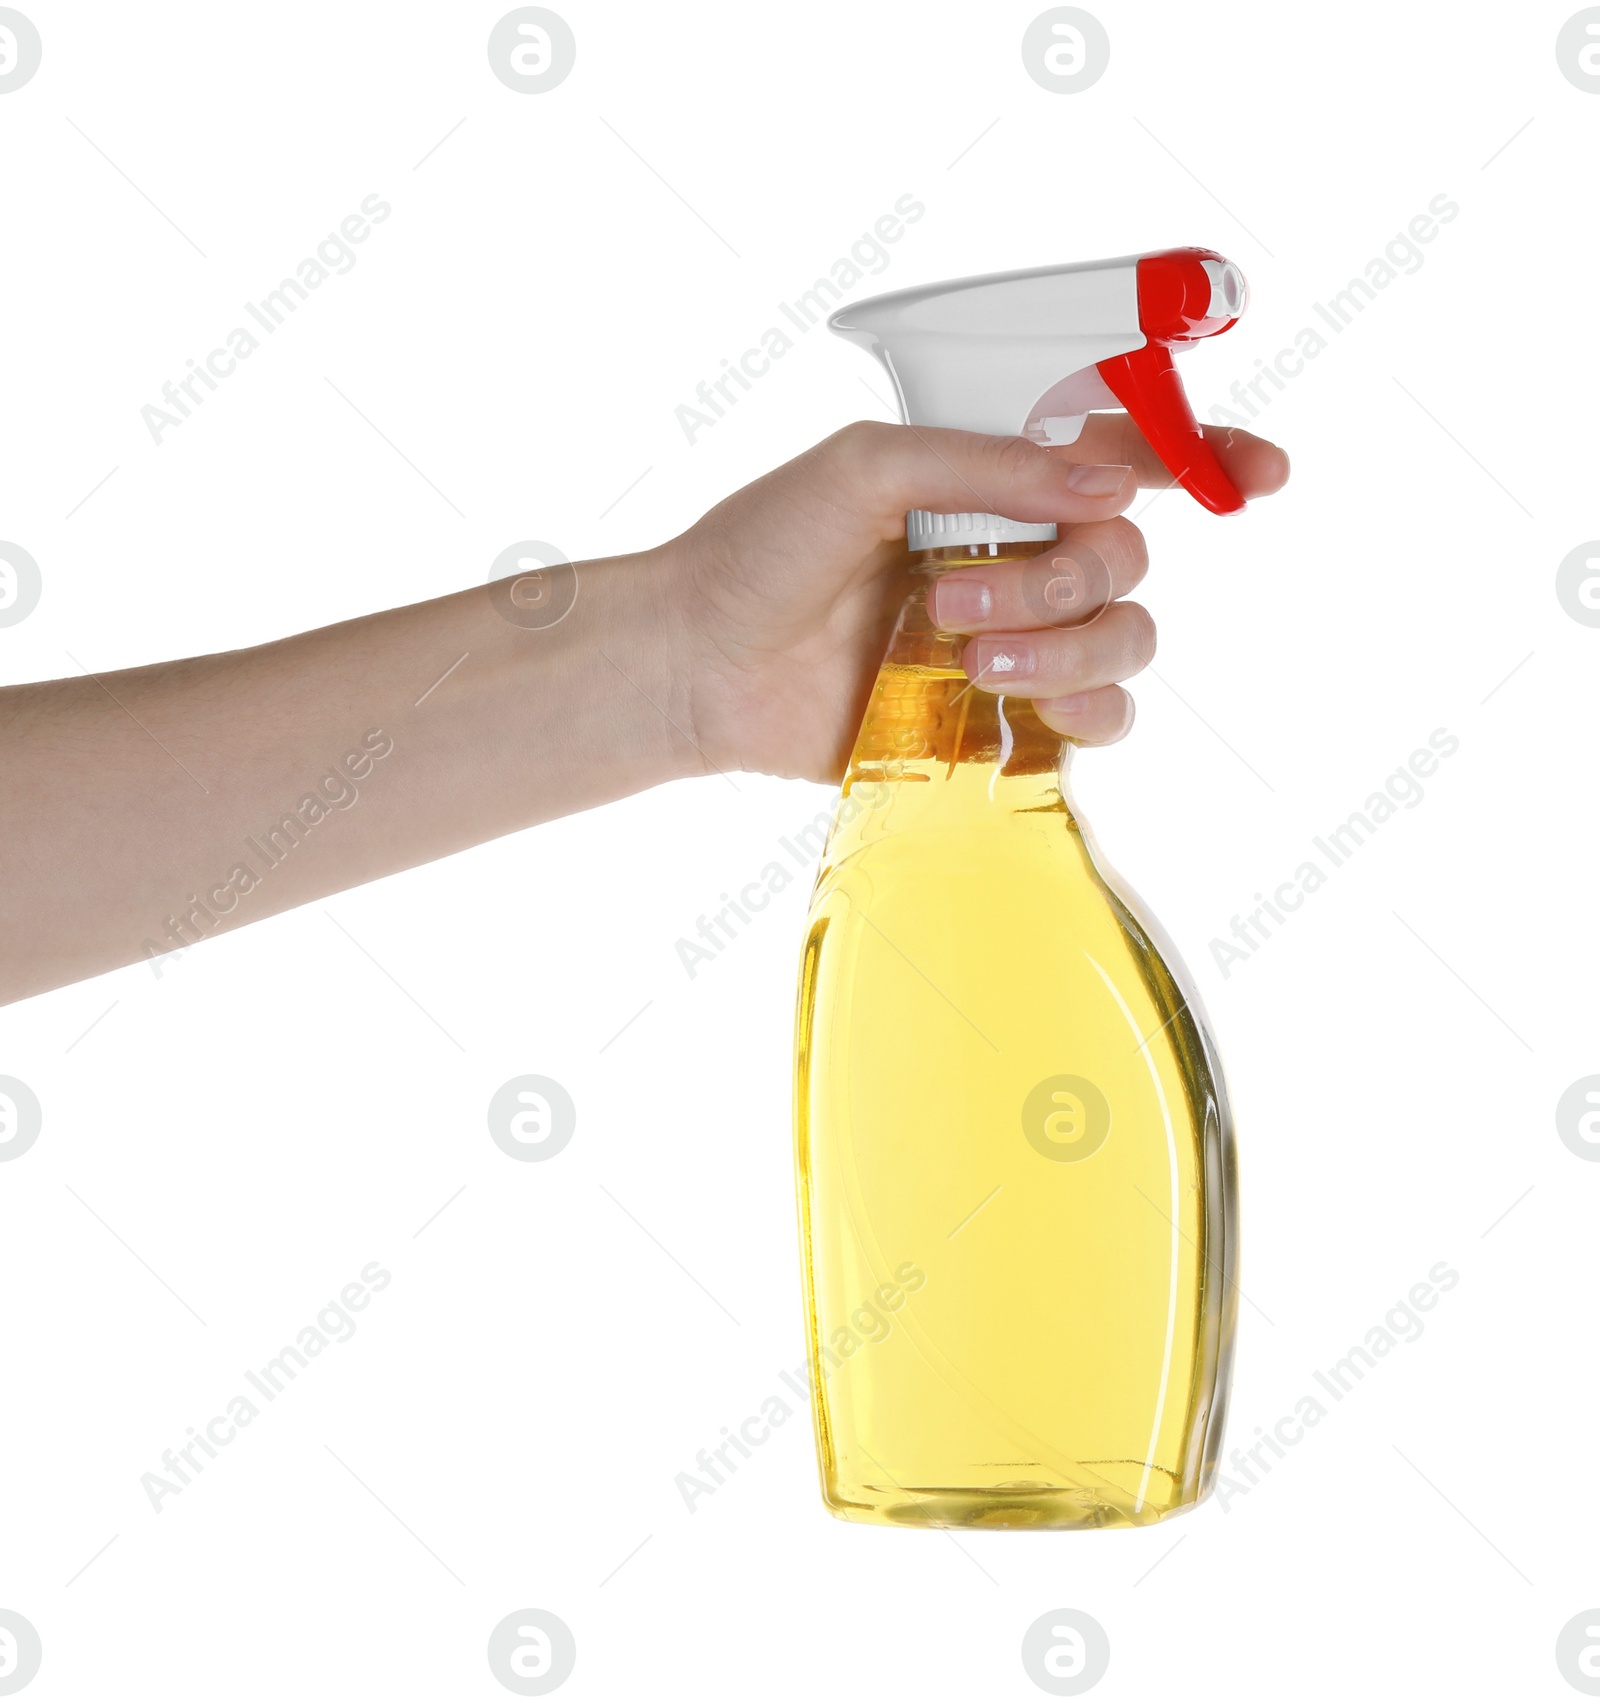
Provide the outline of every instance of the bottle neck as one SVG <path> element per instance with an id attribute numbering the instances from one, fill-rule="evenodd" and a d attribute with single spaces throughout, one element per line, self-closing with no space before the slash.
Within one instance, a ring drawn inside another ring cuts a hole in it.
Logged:
<path id="1" fill-rule="evenodd" d="M 990 803 L 1009 811 L 1065 808 L 1066 771 L 1072 744 L 1042 724 L 1029 699 L 994 693 L 968 680 L 960 660 L 968 637 L 939 630 L 929 612 L 929 595 L 939 575 L 960 567 L 1022 559 L 1037 551 L 1036 543 L 949 546 L 920 552 L 912 559 L 913 587 L 904 603 L 852 756 L 847 789 L 873 782 L 907 782 L 924 803 L 917 810 L 937 808 L 934 794 L 945 795 L 951 787 L 982 794 Z"/>

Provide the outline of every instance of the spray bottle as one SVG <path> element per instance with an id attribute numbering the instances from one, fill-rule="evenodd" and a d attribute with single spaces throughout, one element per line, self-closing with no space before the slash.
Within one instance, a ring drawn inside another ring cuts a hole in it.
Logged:
<path id="1" fill-rule="evenodd" d="M 989 513 L 907 515 L 915 587 L 902 610 L 848 767 L 812 903 L 800 977 L 796 1065 L 797 1166 L 814 1412 L 825 1502 L 838 1517 L 881 1524 L 1046 1529 L 1148 1524 L 1192 1505 L 1207 1493 L 1220 1450 L 1236 1313 L 1234 1133 L 1219 1062 L 1194 988 L 1167 939 L 1100 853 L 1066 789 L 1070 749 L 1022 700 L 972 689 L 960 665 L 963 638 L 939 631 L 928 612 L 935 576 L 962 563 L 1016 559 L 1047 549 L 1057 530 Z M 1245 503 L 1198 428 L 1173 365 L 1173 350 L 1231 327 L 1245 305 L 1239 269 L 1207 249 L 1182 250 L 979 277 L 883 295 L 836 312 L 829 324 L 884 363 L 909 426 L 956 427 L 1070 445 L 1092 410 L 1124 407 L 1177 481 L 1214 514 L 1236 513 Z"/>

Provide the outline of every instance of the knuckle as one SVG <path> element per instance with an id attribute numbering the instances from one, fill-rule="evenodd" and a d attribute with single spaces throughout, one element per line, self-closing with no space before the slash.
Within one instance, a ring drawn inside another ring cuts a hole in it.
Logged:
<path id="1" fill-rule="evenodd" d="M 1085 581 L 1100 603 L 1105 603 L 1137 586 L 1148 571 L 1149 559 L 1147 544 L 1141 530 L 1126 518 L 1118 517 L 1070 529 L 1061 551 L 1075 558 L 1085 568 Z"/>
<path id="2" fill-rule="evenodd" d="M 1136 716 L 1136 702 L 1132 695 L 1122 688 L 1118 687 L 1113 689 L 1116 694 L 1113 707 L 1117 719 L 1107 739 L 1108 744 L 1126 737 L 1132 727 Z"/>
<path id="3" fill-rule="evenodd" d="M 1157 629 L 1153 618 L 1143 606 L 1136 603 L 1127 603 L 1119 606 L 1123 612 L 1128 658 L 1134 665 L 1136 671 L 1145 668 L 1154 658 L 1157 648 Z"/>
<path id="4" fill-rule="evenodd" d="M 903 429 L 883 422 L 862 419 L 854 421 L 837 430 L 826 442 L 826 446 L 848 471 L 872 479 L 881 478 L 886 471 L 891 458 L 900 448 Z"/>
<path id="5" fill-rule="evenodd" d="M 1092 542 L 1130 583 L 1137 583 L 1147 569 L 1149 561 L 1147 545 L 1142 531 L 1126 517 L 1116 517 L 1082 530 L 1089 533 Z"/>
<path id="6" fill-rule="evenodd" d="M 1008 483 L 1028 483 L 1037 476 L 1041 456 L 1045 454 L 1040 447 L 1019 436 L 1001 440 L 994 453 L 995 468 L 998 477 Z"/>
<path id="7" fill-rule="evenodd" d="M 1147 542 L 1140 528 L 1125 518 L 1119 517 L 1116 522 L 1119 553 L 1136 580 L 1144 575 L 1149 565 L 1149 556 Z"/>
<path id="8" fill-rule="evenodd" d="M 1106 576 L 1096 572 L 1097 555 L 1092 551 L 1069 554 L 1063 550 L 1044 553 L 1030 576 L 1025 589 L 1025 600 L 1030 616 L 1046 625 L 1063 625 L 1081 621 L 1106 599 L 1109 589 L 1100 583 Z"/>
<path id="9" fill-rule="evenodd" d="M 913 505 L 907 494 L 912 482 L 906 428 L 879 421 L 857 420 L 840 428 L 818 446 L 828 482 L 846 495 L 852 507 L 881 518 L 886 526 L 898 527 L 900 514 Z"/>

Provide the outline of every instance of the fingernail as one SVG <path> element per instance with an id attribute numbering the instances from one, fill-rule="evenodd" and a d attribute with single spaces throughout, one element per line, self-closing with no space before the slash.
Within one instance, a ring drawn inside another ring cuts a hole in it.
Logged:
<path id="1" fill-rule="evenodd" d="M 986 621 L 992 612 L 993 600 L 990 588 L 980 580 L 945 577 L 936 582 L 934 594 L 935 617 L 940 626 L 948 628 L 973 625 Z"/>
<path id="2" fill-rule="evenodd" d="M 1132 470 L 1130 466 L 1114 465 L 1077 464 L 1069 471 L 1066 482 L 1069 488 L 1077 494 L 1094 497 L 1111 496 L 1120 488 Z"/>
<path id="3" fill-rule="evenodd" d="M 1035 668 L 1034 652 L 1030 646 L 1009 642 L 1004 644 L 990 643 L 977 643 L 969 649 L 966 668 L 975 680 L 987 681 L 999 678 L 1027 678 Z"/>

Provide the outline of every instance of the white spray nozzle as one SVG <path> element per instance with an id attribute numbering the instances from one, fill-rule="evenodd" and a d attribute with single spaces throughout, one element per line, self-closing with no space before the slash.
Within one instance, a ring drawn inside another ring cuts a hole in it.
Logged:
<path id="1" fill-rule="evenodd" d="M 838 310 L 829 320 L 831 329 L 871 352 L 887 369 L 906 423 L 1028 437 L 1041 444 L 1064 445 L 1077 441 L 1088 412 L 1121 406 L 1129 412 L 1173 477 L 1214 513 L 1234 513 L 1245 504 L 1195 421 L 1172 365 L 1172 350 L 1227 329 L 1243 310 L 1248 292 L 1238 267 L 1212 251 L 1193 248 L 955 280 L 881 295 Z M 1039 524 L 1025 529 L 1001 516 L 965 516 L 960 543 L 1041 537 Z M 919 524 L 913 536 L 926 537 L 930 529 Z"/>
<path id="2" fill-rule="evenodd" d="M 840 309 L 829 318 L 830 329 L 873 353 L 889 371 L 906 422 L 1008 435 L 1024 434 L 1043 442 L 1072 442 L 1081 423 L 1068 427 L 1063 419 L 1089 411 L 1057 393 L 1074 378 L 1094 376 L 1098 361 L 1139 348 L 1145 341 L 1138 318 L 1137 256 L 1121 260 L 976 277 L 884 294 Z M 1080 386 L 1104 398 L 1092 406 L 1115 407 L 1115 399 L 1098 384 Z M 1047 436 L 1042 424 L 1062 419 L 1066 437 Z"/>

